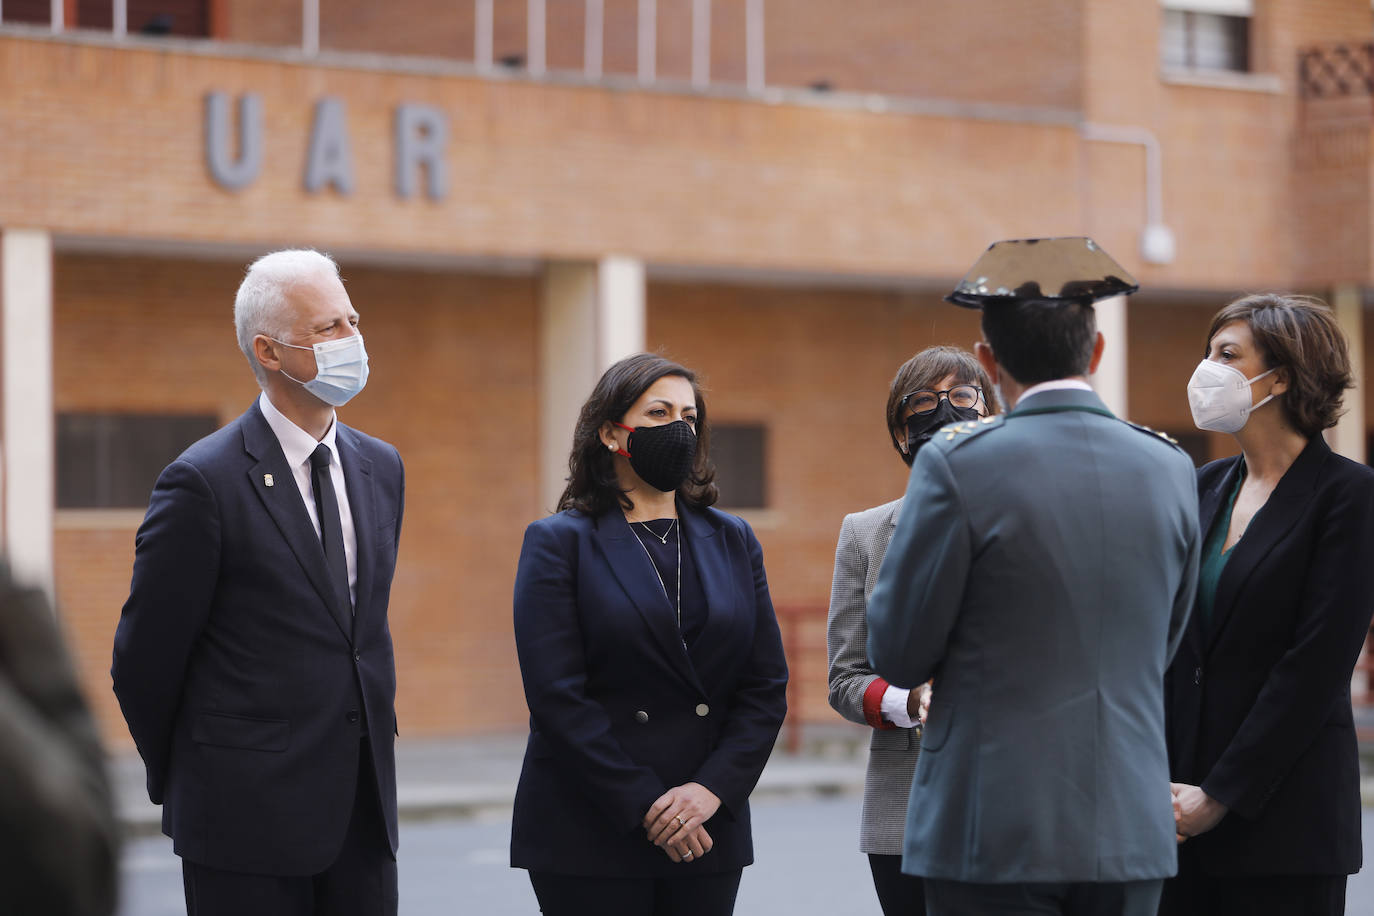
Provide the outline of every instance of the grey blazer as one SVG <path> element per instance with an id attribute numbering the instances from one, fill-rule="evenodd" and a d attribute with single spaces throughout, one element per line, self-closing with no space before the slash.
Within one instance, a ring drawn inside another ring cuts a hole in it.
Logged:
<path id="1" fill-rule="evenodd" d="M 909 686 L 935 676 L 935 690 L 909 804 L 902 866 L 907 873 L 962 882 L 1107 882 L 1158 879 L 1176 872 L 1176 851 L 1163 720 L 1163 673 L 1183 634 L 1197 580 L 1198 506 L 1193 465 L 1182 452 L 1156 435 L 1119 421 L 1090 390 L 1049 390 L 1024 398 L 1012 413 L 951 428 L 918 452 L 905 503 L 869 605 L 868 651 L 875 670 L 896 685 Z"/>
<path id="2" fill-rule="evenodd" d="M 863 705 L 864 694 L 877 677 L 867 659 L 866 603 L 872 592 L 903 500 L 898 500 L 844 517 L 837 546 L 827 627 L 829 704 L 846 719 L 867 726 Z M 861 853 L 900 855 L 909 793 L 920 745 L 918 729 L 871 729 L 870 752 L 865 782 L 859 843 Z"/>

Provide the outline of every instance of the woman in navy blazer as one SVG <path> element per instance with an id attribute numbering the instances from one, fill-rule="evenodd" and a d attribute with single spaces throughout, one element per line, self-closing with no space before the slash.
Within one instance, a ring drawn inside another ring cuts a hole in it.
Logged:
<path id="1" fill-rule="evenodd" d="M 511 865 L 526 868 L 544 914 L 727 914 L 732 911 L 742 867 L 753 861 L 748 798 L 769 756 L 785 713 L 786 666 L 758 543 L 747 522 L 710 508 L 715 499 L 705 404 L 692 372 L 659 356 L 639 353 L 608 368 L 582 409 L 575 430 L 569 481 L 557 514 L 528 526 L 514 586 L 515 637 L 532 728 L 514 803 Z"/>
<path id="2" fill-rule="evenodd" d="M 1234 433 L 1243 454 L 1210 463 L 1199 470 L 1200 526 L 1205 535 L 1198 594 L 1185 637 L 1166 677 L 1167 725 L 1180 856 L 1178 877 L 1166 883 L 1161 914 L 1319 914 L 1344 912 L 1346 876 L 1361 867 L 1359 770 L 1349 684 L 1374 608 L 1374 470 L 1333 454 L 1320 433 L 1336 423 L 1351 376 L 1346 343 L 1331 313 L 1321 304 L 1293 297 L 1252 296 L 1228 305 L 1213 319 L 1206 356 L 1189 385 L 1190 403 L 1200 428 Z"/>

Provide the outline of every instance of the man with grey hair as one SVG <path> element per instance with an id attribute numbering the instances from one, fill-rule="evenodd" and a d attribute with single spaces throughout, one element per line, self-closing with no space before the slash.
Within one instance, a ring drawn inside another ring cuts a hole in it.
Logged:
<path id="1" fill-rule="evenodd" d="M 146 768 L 149 796 L 163 807 L 163 827 L 181 858 L 189 916 L 396 915 L 395 667 L 387 614 L 404 502 L 403 466 L 394 447 L 341 424 L 334 413 L 368 381 L 368 361 L 355 312 L 332 259 L 313 250 L 268 253 L 251 265 L 236 295 L 237 339 L 263 391 L 245 414 L 189 448 L 160 474 L 137 538 L 131 589 L 116 632 L 112 673 L 116 694 Z"/>

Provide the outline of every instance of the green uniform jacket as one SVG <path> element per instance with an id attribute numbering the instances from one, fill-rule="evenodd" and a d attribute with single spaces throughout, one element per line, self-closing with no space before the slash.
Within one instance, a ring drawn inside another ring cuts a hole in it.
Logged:
<path id="1" fill-rule="evenodd" d="M 934 696 L 909 801 L 903 871 L 929 877 L 974 883 L 1131 881 L 1167 877 L 1177 868 L 1163 717 L 1162 677 L 1183 632 L 1196 585 L 1199 543 L 1194 470 L 1186 455 L 1161 437 L 1113 417 L 1094 393 L 1084 390 L 1045 390 L 1024 398 L 1007 416 L 947 428 L 918 453 L 901 514 L 870 603 L 868 651 L 875 670 L 895 685 L 912 686 L 935 677 Z"/>

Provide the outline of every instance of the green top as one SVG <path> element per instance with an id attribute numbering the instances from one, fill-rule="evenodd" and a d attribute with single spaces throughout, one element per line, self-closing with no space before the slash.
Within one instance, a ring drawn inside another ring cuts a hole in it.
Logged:
<path id="1" fill-rule="evenodd" d="M 1228 496 L 1224 506 L 1217 515 L 1203 545 L 1200 562 L 1197 596 L 1197 611 L 1201 616 L 1204 632 L 1210 631 L 1218 582 L 1230 553 L 1235 547 L 1222 551 L 1229 530 L 1235 502 L 1246 475 L 1245 465 L 1242 461 L 1237 479 Z"/>

